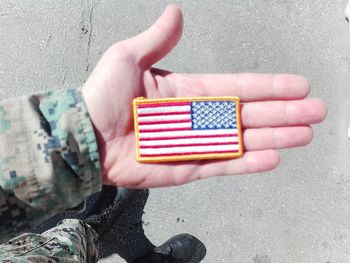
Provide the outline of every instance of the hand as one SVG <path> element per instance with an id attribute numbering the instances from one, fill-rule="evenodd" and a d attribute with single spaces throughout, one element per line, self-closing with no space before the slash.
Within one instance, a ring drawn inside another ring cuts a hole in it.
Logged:
<path id="1" fill-rule="evenodd" d="M 309 92 L 309 84 L 304 77 L 293 75 L 268 75 L 256 74 L 198 75 L 174 73 L 152 68 L 152 65 L 168 54 L 177 43 L 181 36 L 183 21 L 181 11 L 175 6 L 169 6 L 158 20 L 146 31 L 133 38 L 119 42 L 110 47 L 100 60 L 83 88 L 83 93 L 98 141 L 104 183 L 135 188 L 145 188 L 185 184 L 192 181 L 213 176 L 263 172 L 276 168 L 279 163 L 279 155 L 277 149 L 296 147 L 308 144 L 312 138 L 311 124 L 320 122 L 326 117 L 326 108 L 324 103 L 317 99 L 305 99 Z M 132 99 L 141 96 L 148 98 L 209 96 L 225 96 L 240 96 L 242 103 L 242 119 L 245 153 L 242 158 L 230 160 L 199 161 L 151 164 L 138 163 L 135 158 L 135 143 L 132 110 Z"/>

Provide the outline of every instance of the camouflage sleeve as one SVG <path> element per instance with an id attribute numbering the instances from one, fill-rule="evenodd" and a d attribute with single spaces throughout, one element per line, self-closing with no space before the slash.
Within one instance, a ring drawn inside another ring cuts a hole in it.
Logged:
<path id="1" fill-rule="evenodd" d="M 4 239 L 24 231 L 36 224 L 65 209 L 75 207 L 90 195 L 100 190 L 102 184 L 97 144 L 91 123 L 80 89 L 65 90 L 46 92 L 38 94 L 0 101 L 0 239 Z"/>

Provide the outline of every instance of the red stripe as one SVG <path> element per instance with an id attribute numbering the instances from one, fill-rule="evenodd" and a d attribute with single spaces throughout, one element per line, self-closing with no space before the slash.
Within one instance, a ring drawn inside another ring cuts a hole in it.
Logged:
<path id="1" fill-rule="evenodd" d="M 193 130 L 190 127 L 188 128 L 176 128 L 160 129 L 151 129 L 143 130 L 139 130 L 139 133 L 143 133 L 156 132 L 163 132 L 174 131 L 178 131 Z"/>
<path id="2" fill-rule="evenodd" d="M 184 139 L 201 138 L 207 138 L 224 137 L 236 137 L 239 135 L 235 134 L 221 134 L 219 135 L 197 135 L 179 136 L 160 137 L 146 138 L 139 138 L 139 141 L 143 141 L 160 140 L 167 140 Z"/>
<path id="3" fill-rule="evenodd" d="M 200 146 L 206 146 L 223 145 L 236 145 L 239 143 L 237 142 L 221 142 L 217 143 L 213 142 L 215 143 L 201 143 L 183 144 L 178 144 L 160 145 L 141 146 L 141 144 L 139 147 L 140 149 L 149 148 L 166 148 L 179 147 L 183 147 Z"/>
<path id="4" fill-rule="evenodd" d="M 169 102 L 171 103 L 167 102 L 169 103 L 150 103 L 140 104 L 139 103 L 138 108 L 152 108 L 159 107 L 176 106 L 185 106 L 190 105 L 190 102 Z"/>
<path id="5" fill-rule="evenodd" d="M 192 112 L 188 111 L 180 111 L 176 112 L 167 112 L 151 113 L 139 113 L 138 116 L 140 117 L 157 116 L 172 115 L 185 114 L 189 114 Z"/>
<path id="6" fill-rule="evenodd" d="M 172 156 L 180 156 L 196 154 L 213 154 L 230 153 L 237 153 L 240 151 L 238 150 L 234 150 L 230 151 L 217 151 L 199 152 L 194 152 L 182 153 L 178 153 L 160 154 L 141 154 L 141 157 L 155 157 Z"/>
<path id="7" fill-rule="evenodd" d="M 142 121 L 137 124 L 141 125 L 145 125 L 160 124 L 165 124 L 178 123 L 182 123 L 191 122 L 191 120 L 189 119 L 184 119 L 180 120 L 171 120 L 155 121 Z"/>

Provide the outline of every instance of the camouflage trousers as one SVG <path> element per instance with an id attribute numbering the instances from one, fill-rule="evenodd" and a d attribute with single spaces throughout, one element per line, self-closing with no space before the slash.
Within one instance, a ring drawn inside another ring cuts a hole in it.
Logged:
<path id="1" fill-rule="evenodd" d="M 66 219 L 62 221 L 55 227 L 41 234 L 27 233 L 23 234 L 0 245 L 0 262 L 55 262 L 97 262 L 98 258 L 98 235 L 90 226 L 83 221 L 75 219 Z"/>

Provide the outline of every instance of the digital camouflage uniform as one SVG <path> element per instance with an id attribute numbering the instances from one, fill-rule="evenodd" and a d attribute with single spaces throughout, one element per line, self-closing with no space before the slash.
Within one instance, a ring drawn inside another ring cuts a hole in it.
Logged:
<path id="1" fill-rule="evenodd" d="M 65 90 L 48 92 L 0 101 L 0 244 L 0 262 L 95 262 L 97 258 L 97 233 L 85 223 L 76 219 L 65 220 L 56 227 L 39 235 L 30 233 L 18 235 L 28 230 L 33 226 L 66 209 L 76 207 L 92 194 L 99 191 L 102 185 L 98 151 L 97 145 L 92 125 L 80 90 Z"/>

